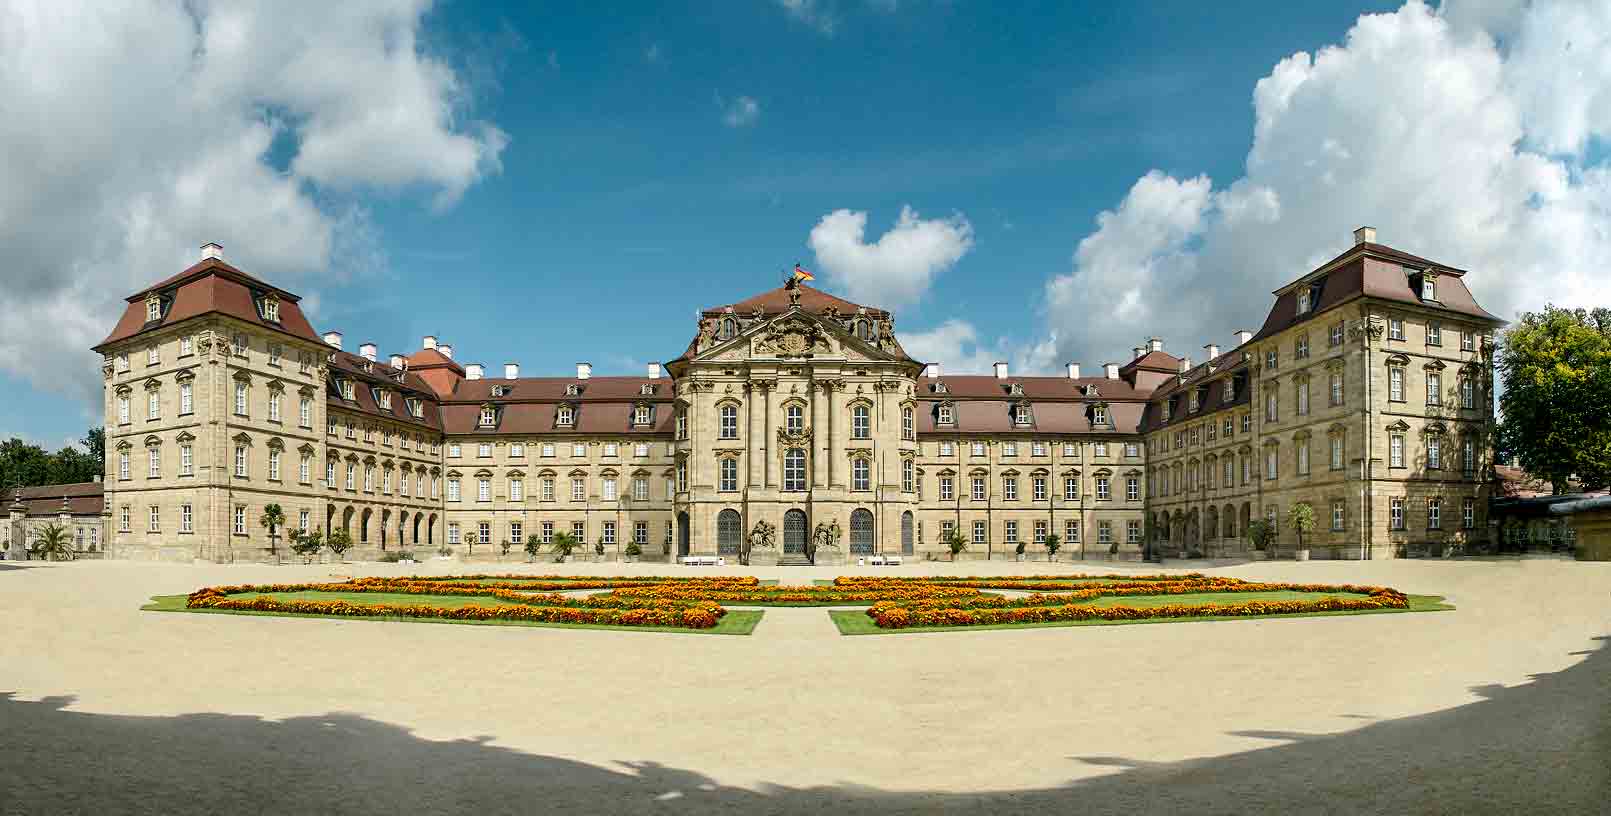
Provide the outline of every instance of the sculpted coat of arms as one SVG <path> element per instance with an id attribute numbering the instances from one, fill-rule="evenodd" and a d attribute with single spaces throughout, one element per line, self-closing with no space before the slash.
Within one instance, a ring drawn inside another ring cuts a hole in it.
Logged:
<path id="1" fill-rule="evenodd" d="M 804 356 L 820 351 L 830 351 L 832 347 L 825 332 L 819 325 L 811 321 L 795 319 L 772 324 L 757 340 L 755 346 L 756 352 L 769 352 L 780 357 Z"/>

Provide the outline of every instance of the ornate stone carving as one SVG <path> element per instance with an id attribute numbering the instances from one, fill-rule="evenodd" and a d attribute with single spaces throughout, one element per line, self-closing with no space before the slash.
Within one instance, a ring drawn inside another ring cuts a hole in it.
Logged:
<path id="1" fill-rule="evenodd" d="M 805 427 L 796 433 L 791 433 L 785 428 L 777 428 L 777 438 L 779 442 L 780 451 L 792 447 L 809 447 L 812 440 L 812 428 Z"/>
<path id="2" fill-rule="evenodd" d="M 832 346 L 820 325 L 812 320 L 794 318 L 773 323 L 755 340 L 755 350 L 759 353 L 769 352 L 783 358 L 808 356 L 817 351 L 831 351 Z"/>

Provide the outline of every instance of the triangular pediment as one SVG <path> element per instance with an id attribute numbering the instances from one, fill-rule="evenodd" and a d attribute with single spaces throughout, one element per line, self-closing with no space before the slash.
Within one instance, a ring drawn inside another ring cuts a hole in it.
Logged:
<path id="1" fill-rule="evenodd" d="M 722 362 L 762 359 L 802 360 L 817 357 L 854 362 L 899 362 L 907 359 L 857 337 L 838 322 L 802 310 L 787 312 L 753 324 L 731 339 L 696 354 L 691 358 L 691 362 Z"/>

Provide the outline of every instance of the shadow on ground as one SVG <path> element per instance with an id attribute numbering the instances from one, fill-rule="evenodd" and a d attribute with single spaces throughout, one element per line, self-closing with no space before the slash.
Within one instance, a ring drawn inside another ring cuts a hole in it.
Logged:
<path id="1" fill-rule="evenodd" d="M 1256 730 L 1236 732 L 1280 744 L 1233 755 L 1183 762 L 1079 755 L 1080 735 L 1070 734 L 1064 746 L 1015 746 L 1010 738 L 979 748 L 997 762 L 1002 751 L 1018 751 L 1025 763 L 1077 761 L 1113 768 L 1112 774 L 1056 788 L 981 794 L 890 791 L 857 786 L 792 787 L 778 783 L 757 791 L 720 785 L 699 772 L 626 758 L 609 768 L 499 748 L 485 738 L 445 742 L 425 741 L 394 725 L 342 714 L 268 722 L 251 716 L 196 714 L 168 717 L 113 716 L 66 711 L 70 697 L 25 702 L 0 694 L 0 785 L 0 814 L 122 813 L 201 814 L 236 812 L 379 814 L 456 812 L 497 813 L 956 813 L 1121 812 L 1228 813 L 1604 813 L 1611 799 L 1611 651 L 1603 643 L 1580 663 L 1516 687 L 1486 686 L 1474 689 L 1484 700 L 1433 714 L 1369 724 L 1339 736 Z"/>

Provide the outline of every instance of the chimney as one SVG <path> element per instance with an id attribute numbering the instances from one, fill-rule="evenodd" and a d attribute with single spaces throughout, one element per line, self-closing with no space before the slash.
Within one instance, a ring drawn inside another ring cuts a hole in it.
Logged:
<path id="1" fill-rule="evenodd" d="M 437 349 L 437 337 L 433 335 L 427 335 L 422 338 L 422 349 Z"/>
<path id="2" fill-rule="evenodd" d="M 338 331 L 329 331 L 322 335 L 323 340 L 329 345 L 338 350 L 342 349 L 342 333 Z"/>
<path id="3" fill-rule="evenodd" d="M 592 369 L 591 363 L 587 362 L 578 362 L 576 365 L 576 379 L 581 380 L 586 380 L 590 378 Z"/>
<path id="4" fill-rule="evenodd" d="M 482 379 L 484 371 L 484 365 L 477 363 L 472 363 L 465 366 L 466 374 L 466 379 L 471 380 L 478 380 Z"/>
<path id="5" fill-rule="evenodd" d="M 1236 330 L 1235 335 L 1238 346 L 1244 345 L 1250 341 L 1252 337 L 1252 332 L 1245 330 Z"/>
<path id="6" fill-rule="evenodd" d="M 519 363 L 510 363 L 504 364 L 504 378 L 511 380 L 518 379 L 519 375 Z"/>
<path id="7" fill-rule="evenodd" d="M 399 370 L 404 367 L 404 357 L 399 354 L 393 354 L 389 356 L 389 364 L 392 369 Z"/>
<path id="8" fill-rule="evenodd" d="M 1008 379 L 1008 364 L 1005 362 L 998 362 L 993 363 L 994 374 L 997 379 Z"/>
<path id="9" fill-rule="evenodd" d="M 453 355 L 453 346 L 450 344 L 439 344 L 436 348 L 437 351 L 445 357 L 451 360 Z"/>
<path id="10" fill-rule="evenodd" d="M 1211 343 L 1204 346 L 1207 352 L 1207 360 L 1211 361 L 1217 358 L 1220 354 L 1219 345 Z"/>
<path id="11" fill-rule="evenodd" d="M 941 368 L 939 363 L 930 363 L 925 366 L 924 373 L 925 377 L 936 379 L 940 378 L 941 374 Z"/>
<path id="12" fill-rule="evenodd" d="M 213 259 L 222 260 L 222 245 L 215 242 L 209 242 L 201 246 L 201 260 Z"/>
<path id="13" fill-rule="evenodd" d="M 1078 363 L 1070 362 L 1066 366 L 1068 379 L 1080 379 L 1080 367 Z"/>
<path id="14" fill-rule="evenodd" d="M 1163 343 L 1160 337 L 1153 337 L 1148 339 L 1148 351 L 1163 351 Z"/>
<path id="15" fill-rule="evenodd" d="M 1133 355 L 1132 359 L 1138 359 L 1144 354 L 1145 350 L 1143 347 L 1133 347 Z"/>
<path id="16" fill-rule="evenodd" d="M 1107 363 L 1103 365 L 1105 377 L 1108 379 L 1118 379 L 1119 377 L 1118 370 L 1120 365 L 1113 363 Z"/>
<path id="17" fill-rule="evenodd" d="M 359 346 L 360 356 L 372 362 L 376 360 L 377 354 L 377 346 L 372 343 L 364 343 Z"/>
<path id="18" fill-rule="evenodd" d="M 1189 357 L 1185 357 L 1180 360 L 1179 367 L 1179 372 L 1183 374 L 1190 370 L 1192 366 L 1191 361 Z"/>
<path id="19" fill-rule="evenodd" d="M 1361 226 L 1353 231 L 1355 245 L 1376 242 L 1376 231 L 1374 227 L 1366 226 Z"/>
<path id="20" fill-rule="evenodd" d="M 658 380 L 661 376 L 661 365 L 657 362 L 651 362 L 647 364 L 647 378 L 653 380 Z"/>

